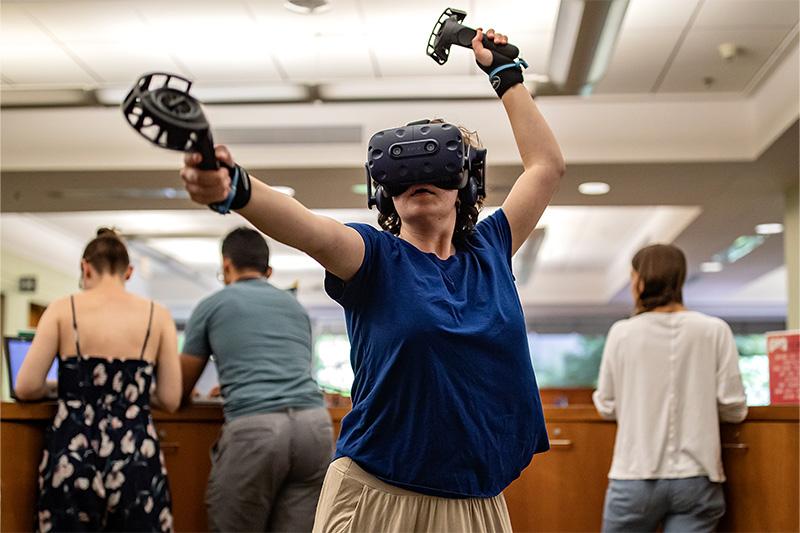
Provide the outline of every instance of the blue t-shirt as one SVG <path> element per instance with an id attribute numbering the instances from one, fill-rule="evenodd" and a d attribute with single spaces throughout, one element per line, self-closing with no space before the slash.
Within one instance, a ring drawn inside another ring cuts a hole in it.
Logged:
<path id="1" fill-rule="evenodd" d="M 450 498 L 494 497 L 519 476 L 535 454 L 549 449 L 539 393 L 530 359 L 525 321 L 511 270 L 511 233 L 505 214 L 500 209 L 477 225 L 476 232 L 446 261 L 388 233 L 364 224 L 350 224 L 364 238 L 365 259 L 353 279 L 345 283 L 328 272 L 325 291 L 344 307 L 351 346 L 351 361 L 355 374 L 352 390 L 353 410 L 343 419 L 336 455 L 349 457 L 366 471 L 391 484 L 425 494 Z"/>

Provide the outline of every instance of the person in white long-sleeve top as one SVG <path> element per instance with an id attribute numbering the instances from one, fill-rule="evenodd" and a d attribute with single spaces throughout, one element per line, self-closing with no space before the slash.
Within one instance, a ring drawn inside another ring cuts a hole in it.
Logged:
<path id="1" fill-rule="evenodd" d="M 632 260 L 631 288 L 636 306 L 634 317 L 616 322 L 609 331 L 603 355 L 597 389 L 593 396 L 596 409 L 603 418 L 617 420 L 618 427 L 603 516 L 603 531 L 655 531 L 660 524 L 665 532 L 713 531 L 726 509 L 721 485 L 724 480 L 718 422 L 741 422 L 747 416 L 747 405 L 738 364 L 738 354 L 731 329 L 723 320 L 684 308 L 682 290 L 686 275 L 686 258 L 679 248 L 669 245 L 654 245 L 641 249 Z"/>

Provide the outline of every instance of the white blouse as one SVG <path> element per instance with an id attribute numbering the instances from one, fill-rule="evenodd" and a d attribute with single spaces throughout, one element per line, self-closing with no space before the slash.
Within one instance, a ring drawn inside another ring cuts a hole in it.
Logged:
<path id="1" fill-rule="evenodd" d="M 608 334 L 602 360 L 597 389 L 593 395 L 594 404 L 602 418 L 618 420 L 613 462 L 608 477 L 614 479 L 655 479 L 706 476 L 713 482 L 725 481 L 721 459 L 719 422 L 741 422 L 747 415 L 746 400 L 738 364 L 738 354 L 732 331 L 723 320 L 692 311 L 669 313 L 647 312 L 614 324 Z"/>

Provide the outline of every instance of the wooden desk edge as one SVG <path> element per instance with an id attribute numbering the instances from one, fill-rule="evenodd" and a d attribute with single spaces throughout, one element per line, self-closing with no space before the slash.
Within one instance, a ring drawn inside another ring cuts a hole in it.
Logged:
<path id="1" fill-rule="evenodd" d="M 56 402 L 1 402 L 0 407 L 0 420 L 10 421 L 50 420 L 55 415 Z M 192 404 L 181 409 L 175 413 L 168 413 L 154 408 L 153 415 L 155 420 L 181 422 L 199 421 L 220 422 L 224 420 L 222 406 L 218 404 Z M 602 419 L 591 405 L 576 405 L 563 407 L 544 406 L 545 420 L 549 422 L 561 422 L 574 421 L 598 423 L 614 423 Z M 776 405 L 750 407 L 746 421 L 800 421 L 800 406 L 788 406 Z M 328 408 L 334 422 L 340 422 L 350 409 L 342 407 Z"/>

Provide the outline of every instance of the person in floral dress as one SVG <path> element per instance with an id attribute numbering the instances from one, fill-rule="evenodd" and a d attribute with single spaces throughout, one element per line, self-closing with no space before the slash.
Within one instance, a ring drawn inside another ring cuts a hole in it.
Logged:
<path id="1" fill-rule="evenodd" d="M 83 292 L 54 302 L 48 307 L 39 324 L 34 341 L 19 373 L 15 390 L 18 399 L 29 400 L 43 398 L 52 384 L 46 383 L 46 374 L 55 356 L 59 358 L 57 413 L 46 434 L 44 451 L 39 470 L 39 493 L 35 521 L 36 531 L 172 531 L 170 492 L 158 437 L 150 412 L 151 390 L 155 392 L 152 401 L 167 410 L 174 411 L 179 407 L 181 384 L 175 326 L 165 307 L 126 292 L 125 283 L 132 273 L 126 246 L 112 230 L 101 229 L 84 251 L 81 267 Z M 151 388 L 156 373 L 156 386 Z"/>

